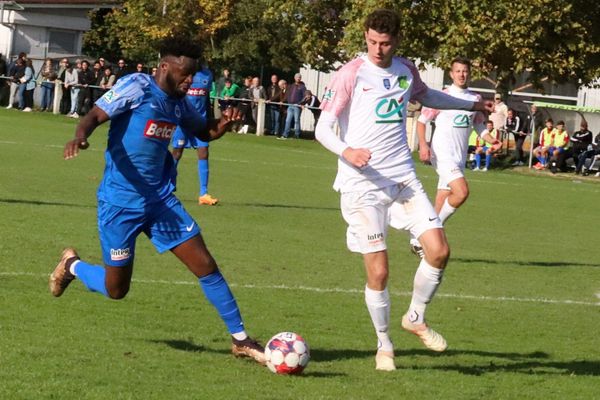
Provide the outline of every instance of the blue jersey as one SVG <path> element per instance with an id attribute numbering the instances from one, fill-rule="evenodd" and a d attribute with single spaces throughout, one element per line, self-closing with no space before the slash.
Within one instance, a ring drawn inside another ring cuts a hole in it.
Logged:
<path id="1" fill-rule="evenodd" d="M 206 118 L 193 108 L 187 99 L 171 97 L 162 91 L 151 76 L 137 73 L 121 78 L 111 90 L 104 94 L 95 104 L 107 114 L 111 120 L 105 157 L 106 164 L 103 179 L 98 190 L 98 199 L 105 202 L 125 208 L 139 208 L 162 201 L 175 190 L 172 180 L 176 173 L 172 156 L 168 149 L 169 142 L 177 126 L 180 126 L 185 134 L 191 136 L 196 132 L 206 128 Z"/>
<path id="2" fill-rule="evenodd" d="M 213 84 L 213 76 L 211 71 L 204 66 L 203 69 L 197 72 L 193 77 L 192 83 L 186 97 L 195 109 L 208 121 L 211 114 L 210 92 Z M 189 137 L 184 134 L 182 130 L 178 127 L 173 136 L 172 144 L 174 148 L 187 148 L 192 147 L 196 148 L 201 147 L 208 147 L 208 142 L 204 142 L 195 137 Z"/>

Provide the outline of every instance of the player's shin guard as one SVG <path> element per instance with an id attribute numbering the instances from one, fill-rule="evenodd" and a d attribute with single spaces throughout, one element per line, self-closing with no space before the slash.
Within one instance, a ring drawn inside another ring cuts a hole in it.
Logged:
<path id="1" fill-rule="evenodd" d="M 446 198 L 441 208 L 439 213 L 439 217 L 442 223 L 443 223 L 451 216 L 456 212 L 457 208 L 451 206 L 448 201 L 448 198 Z"/>
<path id="2" fill-rule="evenodd" d="M 378 350 L 390 352 L 393 352 L 393 345 L 388 334 L 390 314 L 390 306 L 391 304 L 389 294 L 387 288 L 382 291 L 371 290 L 367 285 L 365 288 L 365 301 L 375 329 L 379 342 L 379 346 Z"/>
<path id="3" fill-rule="evenodd" d="M 199 283 L 203 290 L 206 297 L 217 310 L 220 316 L 226 325 L 230 333 L 233 334 L 244 331 L 243 323 L 240 312 L 235 299 L 225 279 L 218 269 L 216 271 L 199 279 Z"/>
<path id="4" fill-rule="evenodd" d="M 417 324 L 425 323 L 425 310 L 427 305 L 433 298 L 441 282 L 443 273 L 443 269 L 436 268 L 428 264 L 425 259 L 422 259 L 415 275 L 414 281 L 413 294 L 408 315 L 410 322 Z"/>
<path id="5" fill-rule="evenodd" d="M 209 163 L 207 159 L 199 159 L 198 162 L 198 172 L 200 188 L 200 197 L 208 193 L 209 168 Z"/>
<path id="6" fill-rule="evenodd" d="M 95 265 L 92 265 L 80 260 L 78 260 L 71 265 L 71 269 L 74 275 L 91 291 L 100 293 L 107 297 L 109 297 L 105 282 L 106 271 L 104 267 Z"/>

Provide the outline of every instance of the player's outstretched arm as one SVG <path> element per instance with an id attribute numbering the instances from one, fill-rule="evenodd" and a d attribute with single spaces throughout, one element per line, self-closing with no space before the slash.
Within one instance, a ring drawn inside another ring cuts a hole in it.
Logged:
<path id="1" fill-rule="evenodd" d="M 218 139 L 230 130 L 231 126 L 236 122 L 242 120 L 242 114 L 237 107 L 230 107 L 223 111 L 222 116 L 219 120 L 211 120 L 208 126 L 208 129 L 197 132 L 196 135 L 201 140 L 206 142 Z"/>
<path id="2" fill-rule="evenodd" d="M 476 102 L 465 100 L 455 97 L 449 95 L 440 91 L 429 88 L 417 99 L 424 105 L 430 108 L 439 109 L 453 109 L 488 112 L 492 112 L 494 107 L 493 102 L 489 101 L 480 101 Z"/>
<path id="3" fill-rule="evenodd" d="M 96 127 L 109 120 L 109 116 L 104 111 L 95 105 L 80 121 L 75 132 L 75 138 L 65 144 L 63 155 L 64 159 L 70 159 L 76 157 L 78 154 L 80 149 L 83 150 L 87 149 L 89 146 L 87 139 L 92 133 Z"/>

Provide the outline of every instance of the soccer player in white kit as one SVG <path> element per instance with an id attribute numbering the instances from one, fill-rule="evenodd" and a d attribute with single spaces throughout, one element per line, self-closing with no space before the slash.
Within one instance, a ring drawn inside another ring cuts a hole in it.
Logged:
<path id="1" fill-rule="evenodd" d="M 465 202 L 469 194 L 468 184 L 464 176 L 469 137 L 473 129 L 481 136 L 486 136 L 485 125 L 485 116 L 482 112 L 459 110 L 442 110 L 424 107 L 417 123 L 417 132 L 419 140 L 419 152 L 420 160 L 426 162 L 430 161 L 435 169 L 439 177 L 435 202 L 435 209 L 443 223 Z M 481 96 L 468 90 L 470 71 L 470 60 L 458 57 L 452 61 L 449 74 L 454 84 L 443 91 L 453 97 L 476 102 L 481 101 Z M 430 147 L 426 139 L 426 124 L 435 121 L 436 128 L 432 139 Z M 419 253 L 420 245 L 416 238 L 411 238 L 411 245 L 413 252 Z M 489 141 L 493 140 L 488 136 Z"/>
<path id="2" fill-rule="evenodd" d="M 402 319 L 402 327 L 418 336 L 427 347 L 435 351 L 444 351 L 447 345 L 443 337 L 429 327 L 425 321 L 425 309 L 439 286 L 449 254 L 449 250 L 442 224 L 416 175 L 406 135 L 406 118 L 408 102 L 415 99 L 427 106 L 438 109 L 491 110 L 492 102 L 476 102 L 455 98 L 428 88 L 421 80 L 414 64 L 406 59 L 393 56 L 398 44 L 399 18 L 394 11 L 381 9 L 370 14 L 364 23 L 367 54 L 358 57 L 343 66 L 333 77 L 321 106 L 323 111 L 316 129 L 316 137 L 326 148 L 338 155 L 338 172 L 333 188 L 341 193 L 341 212 L 347 224 L 347 245 L 350 250 L 362 254 L 367 276 L 365 299 L 378 339 L 378 348 L 375 359 L 377 370 L 394 370 L 394 348 L 389 336 L 390 300 L 387 283 L 389 269 L 386 242 L 388 226 L 409 231 L 422 242 L 425 255 L 416 272 L 412 299 L 409 309 Z M 334 132 L 336 122 L 340 128 L 340 137 Z"/>

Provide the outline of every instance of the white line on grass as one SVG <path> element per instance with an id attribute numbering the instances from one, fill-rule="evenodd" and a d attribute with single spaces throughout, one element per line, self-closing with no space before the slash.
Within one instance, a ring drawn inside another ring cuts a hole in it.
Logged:
<path id="1" fill-rule="evenodd" d="M 437 293 L 436 297 L 482 301 L 515 302 L 524 302 L 550 304 L 573 305 L 596 306 L 600 306 L 600 302 L 591 302 L 571 300 L 561 300 L 542 298 L 524 298 L 500 296 L 500 297 L 459 294 Z M 230 283 L 231 287 L 237 288 L 263 290 L 273 290 L 302 291 L 320 293 L 343 293 L 360 294 L 364 293 L 364 289 L 347 289 L 334 287 L 332 288 L 323 288 L 303 286 L 273 285 L 265 285 L 243 284 Z M 147 284 L 183 285 L 192 286 L 196 286 L 198 282 L 187 281 L 152 280 L 142 279 L 132 279 L 133 282 Z M 0 276 L 30 276 L 47 278 L 49 275 L 26 272 L 12 272 L 7 271 L 0 272 Z M 401 297 L 410 297 L 413 293 L 401 291 L 391 291 L 391 294 Z"/>

